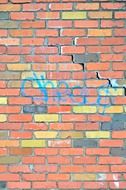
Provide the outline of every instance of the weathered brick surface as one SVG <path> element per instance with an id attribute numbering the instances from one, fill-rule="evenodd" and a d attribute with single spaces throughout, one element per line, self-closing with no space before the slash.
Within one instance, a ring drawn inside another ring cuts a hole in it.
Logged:
<path id="1" fill-rule="evenodd" d="M 48 189 L 53 190 L 72 189 L 81 190 L 126 189 L 126 168 L 125 164 L 126 154 L 126 62 L 126 0 L 0 0 L 0 190 L 23 189 L 35 190 L 38 189 L 44 190 Z"/>

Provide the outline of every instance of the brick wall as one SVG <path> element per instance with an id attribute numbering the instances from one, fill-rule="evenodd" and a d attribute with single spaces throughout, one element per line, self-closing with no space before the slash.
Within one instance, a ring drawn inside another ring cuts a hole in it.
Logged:
<path id="1" fill-rule="evenodd" d="M 19 0 L 0 0 L 0 190 L 21 189 L 45 190 L 72 189 L 86 190 L 91 189 L 95 190 L 112 189 L 126 189 L 126 114 L 126 53 L 126 1 L 124 0 Z"/>

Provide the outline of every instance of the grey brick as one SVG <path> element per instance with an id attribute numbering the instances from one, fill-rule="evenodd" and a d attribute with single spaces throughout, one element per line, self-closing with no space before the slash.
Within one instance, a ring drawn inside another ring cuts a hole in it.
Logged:
<path id="1" fill-rule="evenodd" d="M 88 54 L 77 54 L 73 55 L 73 62 L 76 63 L 80 63 L 91 62 L 95 62 L 99 61 L 99 54 L 95 53 L 90 53 Z"/>
<path id="2" fill-rule="evenodd" d="M 84 139 L 86 140 L 81 139 L 77 139 L 79 140 L 73 140 L 73 147 L 97 147 L 97 141 L 96 140 L 92 140 Z"/>
<path id="3" fill-rule="evenodd" d="M 125 129 L 126 126 L 125 126 L 124 122 L 116 121 L 115 122 L 107 123 L 102 123 L 101 126 L 101 130 L 121 130 Z"/>
<path id="4" fill-rule="evenodd" d="M 5 29 L 12 28 L 18 28 L 18 22 L 12 21 L 3 21 L 5 22 L 0 22 L 0 28 L 7 28 Z"/>
<path id="5" fill-rule="evenodd" d="M 6 182 L 2 181 L 0 181 L 0 190 L 5 190 L 6 188 Z"/>
<path id="6" fill-rule="evenodd" d="M 113 119 L 113 121 L 122 121 L 126 122 L 126 114 L 114 114 Z"/>
<path id="7" fill-rule="evenodd" d="M 120 148 L 112 148 L 111 151 L 111 155 L 114 156 L 126 157 L 126 149 Z"/>
<path id="8" fill-rule="evenodd" d="M 6 12 L 0 12 L 0 20 L 4 19 L 2 20 L 7 19 L 9 18 L 9 14 Z"/>
<path id="9" fill-rule="evenodd" d="M 47 111 L 47 106 L 42 106 L 30 105 L 26 105 L 28 106 L 23 106 L 23 112 L 26 113 L 46 113 Z"/>

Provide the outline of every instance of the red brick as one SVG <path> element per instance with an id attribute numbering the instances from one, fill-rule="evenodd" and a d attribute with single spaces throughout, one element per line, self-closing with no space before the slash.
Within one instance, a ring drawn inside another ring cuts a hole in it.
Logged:
<path id="1" fill-rule="evenodd" d="M 49 7 L 51 11 L 52 10 L 72 10 L 72 3 L 66 3 L 68 4 L 64 3 L 51 3 Z"/>
<path id="2" fill-rule="evenodd" d="M 52 156 L 48 157 L 48 163 L 51 164 L 70 164 L 70 158 L 69 157 L 57 156 Z"/>
<path id="3" fill-rule="evenodd" d="M 37 4 L 31 3 L 26 3 L 28 4 L 23 4 L 23 11 L 33 11 L 46 10 L 46 4 L 42 4 L 38 3 L 40 4 L 35 3 Z"/>
<path id="4" fill-rule="evenodd" d="M 69 46 L 63 46 L 61 49 L 62 54 L 75 54 L 73 53 L 78 54 L 80 54 L 85 52 L 85 47 L 71 46 L 73 47 Z"/>
<path id="5" fill-rule="evenodd" d="M 19 106 L 0 106 L 0 113 L 20 113 L 21 109 Z"/>
<path id="6" fill-rule="evenodd" d="M 20 177 L 19 179 L 19 174 L 11 174 L 8 173 L 4 174 L 0 174 L 0 181 L 19 181 Z"/>
<path id="7" fill-rule="evenodd" d="M 16 166 L 17 165 L 13 166 L 9 166 L 9 172 L 16 173 L 20 173 L 18 172 L 25 173 L 30 173 L 31 171 L 28 165 L 20 165 Z"/>
<path id="8" fill-rule="evenodd" d="M 28 181 L 44 181 L 45 179 L 45 174 L 38 174 L 32 173 L 34 174 L 23 174 L 22 176 L 23 180 Z"/>
<path id="9" fill-rule="evenodd" d="M 106 140 L 101 139 L 99 143 L 99 146 L 104 147 L 122 147 L 124 144 L 122 140 L 110 140 L 106 139 L 108 140 L 104 139 Z"/>
<path id="10" fill-rule="evenodd" d="M 93 190 L 96 189 L 107 189 L 108 187 L 108 183 L 106 182 L 84 182 L 84 188 L 93 189 Z"/>
<path id="11" fill-rule="evenodd" d="M 126 165 L 118 165 L 120 166 L 116 165 L 112 165 L 111 168 L 111 172 L 125 172 L 126 170 Z"/>
<path id="12" fill-rule="evenodd" d="M 8 187 L 10 189 L 18 188 L 22 188 L 23 190 L 23 188 L 27 189 L 31 188 L 31 183 L 29 182 L 8 182 L 7 188 Z"/>
<path id="13" fill-rule="evenodd" d="M 28 114 L 12 114 L 14 115 L 9 115 L 8 120 L 8 121 L 13 122 L 28 122 L 32 121 L 32 115 Z"/>
<path id="14" fill-rule="evenodd" d="M 34 28 L 44 28 L 45 26 L 45 21 L 23 21 L 23 23 L 22 21 L 20 25 L 22 29 L 23 28 L 31 28 L 29 29 Z"/>
<path id="15" fill-rule="evenodd" d="M 94 20 L 87 20 L 89 21 L 85 20 L 77 20 L 79 21 L 75 20 L 74 22 L 74 26 L 78 28 L 94 28 L 98 27 L 98 21 Z"/>
<path id="16" fill-rule="evenodd" d="M 86 31 L 83 29 L 63 29 L 61 32 L 61 36 L 85 36 L 86 35 Z"/>
<path id="17" fill-rule="evenodd" d="M 22 44 L 25 45 L 37 45 L 35 46 L 39 45 L 43 45 L 44 41 L 44 39 L 42 38 L 23 38 L 22 40 Z"/>
<path id="18" fill-rule="evenodd" d="M 29 12 L 11 12 L 10 15 L 11 19 L 14 20 L 33 20 L 34 18 L 34 14 Z"/>
<path id="19" fill-rule="evenodd" d="M 110 157 L 99 157 L 99 159 L 98 163 L 101 164 L 116 164 L 114 163 L 118 164 L 121 164 L 122 163 L 122 159 L 119 157 L 112 157 L 108 156 Z"/>
<path id="20" fill-rule="evenodd" d="M 122 8 L 126 5 L 122 2 L 116 2 L 118 3 L 114 2 L 112 3 L 106 2 L 108 3 L 101 3 L 101 7 L 104 9 L 111 9 L 109 10 L 113 9 L 117 9 L 117 10 Z"/>
<path id="21" fill-rule="evenodd" d="M 45 164 L 45 157 L 39 156 L 26 156 L 28 157 L 23 157 L 22 162 L 24 164 Z"/>
<path id="22" fill-rule="evenodd" d="M 23 132 L 12 132 L 10 133 L 10 137 L 14 139 L 28 139 L 32 138 L 32 133 L 30 132 L 25 132 L 27 131 Z"/>
<path id="23" fill-rule="evenodd" d="M 60 37 L 56 38 L 49 38 L 49 40 L 48 41 L 50 42 L 48 42 L 50 46 L 51 45 L 71 45 L 72 43 L 72 38 L 64 37 Z"/>
<path id="24" fill-rule="evenodd" d="M 59 188 L 64 189 L 71 189 L 69 188 L 76 189 L 80 189 L 82 184 L 81 182 L 59 182 L 58 184 Z"/>
<path id="25" fill-rule="evenodd" d="M 70 175 L 68 174 L 48 174 L 48 180 L 51 181 L 56 181 L 54 180 L 63 181 L 68 181 L 70 179 Z"/>
<path id="26" fill-rule="evenodd" d="M 34 151 L 36 155 L 54 155 L 58 154 L 58 149 L 54 148 L 36 148 Z"/>
<path id="27" fill-rule="evenodd" d="M 119 12 L 115 12 L 115 17 L 116 19 L 120 19 L 124 18 L 125 20 L 126 16 L 126 12 L 121 12 L 117 11 Z"/>
<path id="28" fill-rule="evenodd" d="M 28 97 L 14 97 L 16 98 L 10 97 L 9 100 L 9 104 L 15 105 L 14 104 L 18 105 L 22 105 L 31 104 L 32 103 L 32 99 Z"/>
<path id="29" fill-rule="evenodd" d="M 57 187 L 56 182 L 33 182 L 32 188 L 36 189 L 47 188 L 45 189 L 50 188 L 56 188 Z"/>
<path id="30" fill-rule="evenodd" d="M 36 36 L 43 36 L 41 37 L 45 36 L 43 37 L 48 36 L 58 36 L 58 30 L 54 29 L 40 29 L 42 30 L 37 30 L 36 32 Z"/>
<path id="31" fill-rule="evenodd" d="M 86 154 L 89 155 L 109 155 L 109 149 L 107 148 L 87 148 L 86 150 Z"/>
<path id="32" fill-rule="evenodd" d="M 78 156 L 74 156 L 73 160 L 73 164 L 82 164 L 80 165 L 85 164 L 95 164 L 96 162 L 96 157 L 94 156 L 88 157 L 90 156 L 84 156 L 84 157 L 79 155 Z"/>

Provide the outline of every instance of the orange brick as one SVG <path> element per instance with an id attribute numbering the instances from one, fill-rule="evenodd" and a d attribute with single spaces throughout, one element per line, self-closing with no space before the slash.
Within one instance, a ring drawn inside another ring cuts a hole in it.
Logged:
<path id="1" fill-rule="evenodd" d="M 10 148 L 10 152 L 9 150 L 10 154 L 15 155 L 31 155 L 32 153 L 32 148 L 21 148 L 19 147 L 17 148 L 13 147 L 15 148 Z"/>
<path id="2" fill-rule="evenodd" d="M 112 133 L 112 138 L 116 138 L 121 139 L 122 138 L 126 138 L 126 132 L 124 131 L 115 131 L 113 132 Z"/>
<path id="3" fill-rule="evenodd" d="M 67 182 L 70 178 L 70 175 L 68 174 L 48 174 L 48 180 L 55 181 L 55 180 L 62 181 L 66 181 L 67 179 Z"/>
<path id="4" fill-rule="evenodd" d="M 19 145 L 19 141 L 17 140 L 3 140 L 1 141 L 0 142 L 0 147 L 18 147 Z"/>
<path id="5" fill-rule="evenodd" d="M 28 36 L 32 36 L 33 32 L 32 34 L 32 30 L 11 30 L 9 31 L 11 36 L 14 37 L 19 37 Z"/>
<path id="6" fill-rule="evenodd" d="M 71 123 L 50 123 L 50 129 L 53 130 L 72 130 L 73 128 L 73 124 Z"/>
<path id="7" fill-rule="evenodd" d="M 111 36 L 112 34 L 112 30 L 110 29 L 89 29 L 88 32 L 88 36 L 104 36 L 102 37 L 107 36 Z"/>
<path id="8" fill-rule="evenodd" d="M 99 3 L 79 3 L 76 5 L 76 9 L 79 10 L 98 10 L 99 8 Z"/>
<path id="9" fill-rule="evenodd" d="M 60 17 L 59 12 L 38 12 L 37 14 L 37 18 L 42 19 L 59 19 L 59 15 Z"/>
<path id="10" fill-rule="evenodd" d="M 97 11 L 95 12 L 91 11 L 93 12 L 88 12 L 88 15 L 89 17 L 94 19 L 95 18 L 112 18 L 112 12 L 106 11 Z"/>
<path id="11" fill-rule="evenodd" d="M 72 108 L 70 107 L 72 106 L 49 106 L 48 109 L 48 113 L 70 113 Z"/>

